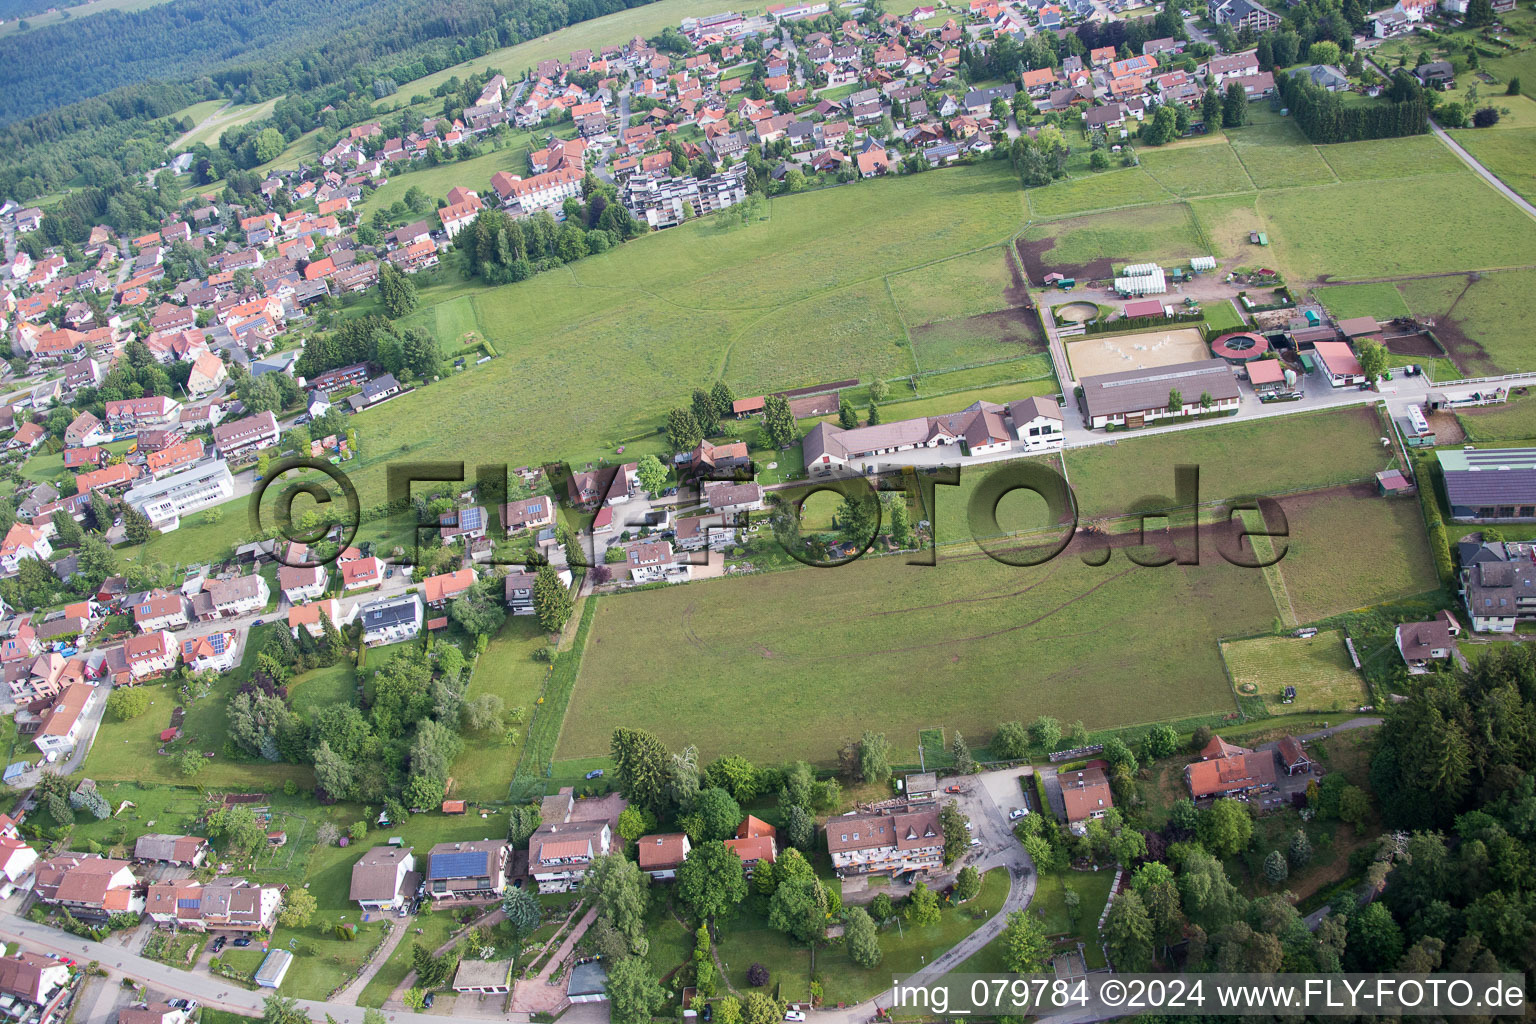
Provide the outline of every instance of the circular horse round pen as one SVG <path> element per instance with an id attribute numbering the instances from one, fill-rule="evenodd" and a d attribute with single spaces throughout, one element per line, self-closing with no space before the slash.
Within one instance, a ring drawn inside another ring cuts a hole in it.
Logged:
<path id="1" fill-rule="evenodd" d="M 1088 302 L 1073 302 L 1055 308 L 1054 312 L 1060 319 L 1073 323 L 1084 323 L 1096 319 L 1100 312 L 1096 304 Z"/>
<path id="2" fill-rule="evenodd" d="M 1260 358 L 1269 351 L 1269 342 L 1261 335 L 1249 332 L 1234 332 L 1220 336 L 1211 342 L 1212 355 L 1226 360 L 1230 363 L 1241 364 Z"/>

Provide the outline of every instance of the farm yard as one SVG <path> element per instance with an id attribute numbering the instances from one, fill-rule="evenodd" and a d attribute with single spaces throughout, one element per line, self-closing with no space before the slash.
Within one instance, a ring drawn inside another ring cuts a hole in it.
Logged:
<path id="1" fill-rule="evenodd" d="M 1221 650 L 1234 686 L 1241 697 L 1251 696 L 1262 701 L 1266 710 L 1274 715 L 1302 712 L 1332 712 L 1354 710 L 1368 699 L 1361 675 L 1353 669 L 1341 630 L 1324 630 L 1309 638 L 1282 636 L 1261 637 L 1222 643 Z M 1284 686 L 1295 687 L 1295 700 L 1289 704 L 1284 702 Z"/>

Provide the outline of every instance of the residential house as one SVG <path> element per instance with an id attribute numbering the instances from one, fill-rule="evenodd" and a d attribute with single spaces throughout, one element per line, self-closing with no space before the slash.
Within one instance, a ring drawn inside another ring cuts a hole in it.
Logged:
<path id="1" fill-rule="evenodd" d="M 1059 778 L 1069 827 L 1075 833 L 1082 834 L 1086 832 L 1087 822 L 1104 817 L 1113 806 L 1111 788 L 1102 767 L 1090 765 L 1082 769 L 1060 774 Z"/>
<path id="2" fill-rule="evenodd" d="M 1395 630 L 1395 640 L 1397 647 L 1411 674 L 1423 674 L 1432 670 L 1432 662 L 1450 660 L 1456 652 L 1455 639 L 1460 633 L 1459 622 L 1447 611 L 1441 609 L 1431 621 L 1408 622 L 1399 624 Z"/>
<path id="3" fill-rule="evenodd" d="M 428 853 L 428 864 L 425 878 L 426 894 L 434 903 L 453 902 L 485 903 L 499 901 L 505 886 L 510 857 L 510 848 L 505 840 L 478 841 L 436 844 Z"/>
<path id="4" fill-rule="evenodd" d="M 529 840 L 529 870 L 541 893 L 566 892 L 578 887 L 593 859 L 610 852 L 612 836 L 607 820 L 585 821 L 581 820 L 571 821 L 560 820 L 541 824 Z"/>
<path id="5" fill-rule="evenodd" d="M 414 897 L 421 880 L 421 874 L 417 870 L 412 846 L 375 846 L 353 865 L 349 898 L 359 904 L 363 911 L 382 912 L 398 910 Z"/>
<path id="6" fill-rule="evenodd" d="M 239 632 L 235 628 L 210 633 L 182 641 L 181 660 L 194 672 L 212 671 L 222 673 L 233 669 L 238 662 L 239 644 Z"/>
<path id="7" fill-rule="evenodd" d="M 139 630 L 146 633 L 178 629 L 186 626 L 190 621 L 190 605 L 179 591 L 154 590 L 147 593 L 132 606 L 135 624 Z"/>
<path id="8" fill-rule="evenodd" d="M 201 590 L 192 598 L 193 612 L 200 621 L 210 621 L 241 616 L 261 611 L 269 601 L 270 593 L 266 579 L 258 573 L 223 579 L 206 580 Z"/>
<path id="9" fill-rule="evenodd" d="M 136 682 L 165 673 L 175 667 L 179 653 L 179 646 L 169 632 L 159 631 L 131 637 L 125 640 L 122 648 L 131 680 Z"/>
<path id="10" fill-rule="evenodd" d="M 285 886 L 256 884 L 240 877 L 220 877 L 205 884 L 190 878 L 154 883 L 148 886 L 145 910 L 155 923 L 193 932 L 224 931 L 251 933 L 270 930 L 274 926 L 282 904 Z"/>
<path id="11" fill-rule="evenodd" d="M 105 444 L 112 439 L 112 435 L 100 421 L 88 411 L 84 411 L 65 428 L 64 441 L 66 448 L 72 448 Z"/>
<path id="12" fill-rule="evenodd" d="M 52 553 L 52 548 L 42 528 L 19 522 L 12 524 L 0 545 L 0 566 L 6 574 L 16 573 L 24 559 L 34 559 L 46 562 Z"/>
<path id="13" fill-rule="evenodd" d="M 743 483 L 716 483 L 707 485 L 704 489 L 706 502 L 713 513 L 729 516 L 734 516 L 741 513 L 760 510 L 764 507 L 765 493 L 762 487 L 754 482 Z"/>
<path id="14" fill-rule="evenodd" d="M 1458 546 L 1461 594 L 1473 630 L 1479 632 L 1514 633 L 1520 619 L 1536 619 L 1536 545 L 1530 542 L 1480 541 L 1463 541 Z"/>
<path id="15" fill-rule="evenodd" d="M 1254 751 L 1228 744 L 1223 744 L 1224 753 L 1192 763 L 1185 768 L 1186 781 L 1194 799 L 1243 796 L 1267 792 L 1275 788 L 1277 781 L 1274 751 Z"/>
<path id="16" fill-rule="evenodd" d="M 265 411 L 256 415 L 216 426 L 211 430 L 215 448 L 221 458 L 228 462 L 240 461 L 247 457 L 254 458 L 257 449 L 275 446 L 278 442 L 280 435 L 276 419 L 272 411 Z"/>
<path id="17" fill-rule="evenodd" d="M 674 879 L 677 871 L 691 851 L 691 844 L 687 835 L 682 833 L 645 835 L 637 841 L 636 849 L 640 869 L 649 874 L 653 881 L 662 881 Z"/>
<path id="18" fill-rule="evenodd" d="M 1227 79 L 1249 77 L 1261 73 L 1256 51 L 1246 51 L 1240 53 L 1224 56 L 1212 57 L 1206 67 L 1207 84 L 1211 87 L 1223 85 Z"/>
<path id="19" fill-rule="evenodd" d="M 38 854 L 25 842 L 14 835 L 0 835 L 0 879 L 4 880 L 0 887 L 0 898 L 7 898 L 14 893 L 16 886 L 31 873 L 38 860 Z"/>
<path id="20" fill-rule="evenodd" d="M 153 479 L 158 480 L 191 467 L 201 460 L 206 452 L 203 443 L 199 438 L 191 438 L 147 455 L 145 459 L 145 468 Z"/>
<path id="21" fill-rule="evenodd" d="M 1064 445 L 1065 437 L 1063 413 L 1059 404 L 1054 399 L 1038 397 L 1008 403 L 1008 414 L 1014 426 L 1014 435 L 1020 443 L 1018 447 L 1028 451 L 1059 449 Z"/>
<path id="22" fill-rule="evenodd" d="M 625 546 L 626 562 L 631 580 L 637 583 L 660 582 L 664 581 L 679 582 L 689 579 L 690 569 L 687 563 L 677 563 L 670 542 L 662 541 L 638 541 Z"/>
<path id="23" fill-rule="evenodd" d="M 1310 772 L 1312 763 L 1306 755 L 1301 742 L 1294 737 L 1285 735 L 1276 743 L 1276 751 L 1281 767 L 1289 777 Z"/>
<path id="24" fill-rule="evenodd" d="M 453 572 L 429 577 L 422 582 L 423 596 L 428 606 L 441 609 L 448 602 L 464 595 L 476 583 L 476 576 L 473 568 L 463 568 Z"/>
<path id="25" fill-rule="evenodd" d="M 926 805 L 920 809 L 908 806 L 885 813 L 845 816 L 830 819 L 825 828 L 827 846 L 834 869 L 840 877 L 875 874 L 899 875 L 938 869 L 942 865 L 944 837 L 939 821 L 939 807 Z"/>
<path id="26" fill-rule="evenodd" d="M 1211 0 L 1209 7 L 1209 19 L 1218 25 L 1229 25 L 1235 33 L 1249 27 L 1257 35 L 1281 27 L 1282 18 L 1255 0 Z"/>
<path id="27" fill-rule="evenodd" d="M 756 865 L 761 862 L 775 864 L 777 855 L 776 832 L 775 827 L 749 814 L 739 825 L 735 837 L 725 840 L 725 847 L 738 855 L 742 861 L 745 874 L 750 878 Z"/>
<path id="28" fill-rule="evenodd" d="M 1413 73 L 1425 88 L 1432 88 L 1443 90 L 1455 88 L 1454 66 L 1448 61 L 1430 61 L 1414 69 Z"/>
<path id="29" fill-rule="evenodd" d="M 367 588 L 379 585 L 384 578 L 384 565 L 377 557 L 369 556 L 338 562 L 342 580 L 343 593 Z"/>
<path id="30" fill-rule="evenodd" d="M 136 431 L 142 429 L 170 426 L 176 424 L 181 404 L 163 395 L 139 398 L 109 401 L 105 405 L 106 421 L 109 427 L 118 434 Z"/>
<path id="31" fill-rule="evenodd" d="M 143 862 L 161 863 L 186 867 L 201 867 L 212 851 L 208 839 L 198 836 L 149 833 L 137 838 L 134 849 L 134 859 Z"/>
<path id="32" fill-rule="evenodd" d="M 500 513 L 501 525 L 506 533 L 511 534 L 530 529 L 540 529 L 555 524 L 555 505 L 553 499 L 543 496 L 535 497 L 514 501 L 501 506 Z"/>
<path id="33" fill-rule="evenodd" d="M 278 586 L 285 599 L 291 604 L 296 605 L 320 597 L 324 592 L 328 583 L 328 575 L 324 566 L 299 567 L 284 565 L 278 568 Z"/>
<path id="34" fill-rule="evenodd" d="M 117 1024 L 188 1024 L 194 1011 L 182 1006 L 174 1007 L 164 1001 L 152 1003 L 144 1003 L 122 1007 L 117 1013 Z"/>
<path id="35" fill-rule="evenodd" d="M 368 646 L 396 643 L 412 639 L 419 634 L 423 621 L 423 605 L 420 597 L 414 593 L 396 597 L 382 599 L 363 606 L 356 611 L 363 625 L 363 641 Z"/>
<path id="36" fill-rule="evenodd" d="M 128 861 L 103 858 L 98 855 L 67 852 L 38 865 L 34 875 L 34 894 L 39 903 L 67 908 L 75 917 L 101 922 L 114 914 L 143 912 L 144 898 L 134 893 L 139 883 Z"/>
<path id="37" fill-rule="evenodd" d="M 227 378 L 225 364 L 217 356 L 205 352 L 195 360 L 190 371 L 186 387 L 188 394 L 195 398 L 201 397 L 217 390 Z"/>
<path id="38" fill-rule="evenodd" d="M 87 715 L 96 703 L 98 692 L 94 685 L 83 681 L 74 683 L 65 688 L 48 711 L 33 739 L 33 744 L 45 755 L 52 754 L 63 755 L 74 749 L 83 734 Z"/>
<path id="39" fill-rule="evenodd" d="M 486 536 L 488 524 L 488 519 L 484 508 L 480 506 L 473 506 L 463 509 L 452 509 L 439 516 L 439 532 L 442 543 L 446 545 L 462 540 L 467 546 L 470 541 Z"/>
<path id="40" fill-rule="evenodd" d="M 60 960 L 32 952 L 18 952 L 12 956 L 0 957 L 0 1004 L 6 1019 L 29 1024 L 52 1024 L 59 1019 L 65 1000 L 71 992 L 71 969 Z"/>
<path id="41" fill-rule="evenodd" d="M 297 639 L 299 628 L 303 628 L 314 638 L 318 639 L 324 635 L 323 614 L 338 628 L 342 625 L 339 603 L 333 598 L 306 604 L 296 605 L 290 608 L 288 614 L 288 626 L 293 637 Z"/>

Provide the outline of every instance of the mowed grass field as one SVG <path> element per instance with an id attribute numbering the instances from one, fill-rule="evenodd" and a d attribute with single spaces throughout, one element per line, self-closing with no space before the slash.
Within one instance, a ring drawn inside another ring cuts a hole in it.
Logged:
<path id="1" fill-rule="evenodd" d="M 924 325 L 951 319 L 995 312 L 1015 304 L 1006 293 L 1015 284 L 1007 246 L 995 246 L 940 261 L 892 276 L 888 280 L 891 293 L 902 318 L 910 326 Z"/>
<path id="2" fill-rule="evenodd" d="M 1023 245 L 1039 253 L 1039 258 L 1044 264 L 1072 266 L 1108 258 L 1118 264 L 1148 261 L 1177 261 L 1200 255 L 1211 255 L 1187 204 L 1172 201 L 1167 204 L 1142 208 L 1127 213 L 1095 214 L 1034 223 L 1025 231 Z M 1030 282 L 1038 287 L 1041 281 Z"/>
<path id="3" fill-rule="evenodd" d="M 908 566 L 904 557 L 865 559 L 835 570 L 802 569 L 601 598 L 556 756 L 562 759 L 603 754 L 616 725 L 651 729 L 673 748 L 695 742 L 706 759 L 728 752 L 771 761 L 801 756 L 829 764 L 840 742 L 866 728 L 885 731 L 904 759 L 915 755 L 918 729 L 942 726 L 975 738 L 989 736 L 999 721 L 1042 713 L 1100 728 L 1235 709 L 1213 639 L 1222 633 L 1265 628 L 1276 610 L 1261 575 L 1229 565 L 1214 554 L 1201 566 L 1135 567 L 1121 555 L 1094 569 L 1070 554 L 1033 569 L 1007 566 L 973 550 L 963 555 L 941 554 L 936 567 Z M 939 521 L 960 522 L 964 514 L 960 499 L 940 488 Z"/>
<path id="4" fill-rule="evenodd" d="M 1215 424 L 1192 431 L 1128 438 L 1115 445 L 1095 445 L 1069 451 L 1065 456 L 1068 472 L 1083 518 L 1126 513 L 1151 495 L 1174 499 L 1174 467 L 1183 464 L 1200 468 L 1200 501 L 1211 502 L 1257 494 L 1305 491 L 1367 479 L 1388 465 L 1389 456 L 1381 452 L 1376 417 L 1367 407 L 1354 407 L 1243 423 Z M 1328 451 L 1327 460 L 1294 457 L 1297 451 Z"/>
<path id="5" fill-rule="evenodd" d="M 1141 154 L 1141 164 L 1148 174 L 1167 190 L 1179 196 L 1213 195 L 1253 189 L 1257 186 L 1235 154 L 1232 147 L 1219 137 L 1207 137 L 1211 140 L 1205 144 L 1166 149 L 1149 149 Z"/>
<path id="6" fill-rule="evenodd" d="M 1286 714 L 1301 711 L 1327 712 L 1353 710 L 1364 702 L 1367 696 L 1362 678 L 1353 668 L 1340 630 L 1325 630 L 1307 639 L 1285 636 L 1263 637 L 1221 644 L 1221 650 L 1234 685 L 1242 694 L 1249 685 L 1272 714 Z M 1292 704 L 1283 703 L 1283 692 L 1286 685 L 1295 686 L 1296 698 Z"/>
<path id="7" fill-rule="evenodd" d="M 769 221 L 726 232 L 707 219 L 657 234 L 516 285 L 485 289 L 465 284 L 450 267 L 432 298 L 455 300 L 454 331 L 476 329 L 502 356 L 454 378 L 450 398 L 434 385 L 355 417 L 363 455 L 347 467 L 366 504 L 383 500 L 385 464 L 400 457 L 460 459 L 472 442 L 476 458 L 521 464 L 562 458 L 585 463 L 609 455 L 623 442 L 628 459 L 660 448 L 659 427 L 669 406 L 685 404 L 692 389 L 724 378 L 739 396 L 854 377 L 895 376 L 917 369 L 885 277 L 979 249 L 996 251 L 1023 223 L 1023 195 L 1003 165 L 995 163 L 938 175 L 919 176 L 775 199 Z M 828 223 L 859 245 L 828 244 Z M 472 307 L 474 328 L 461 306 Z"/>

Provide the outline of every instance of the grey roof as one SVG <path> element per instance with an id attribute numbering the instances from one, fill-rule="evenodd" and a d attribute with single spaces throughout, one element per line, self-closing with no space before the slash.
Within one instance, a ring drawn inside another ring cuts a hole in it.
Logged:
<path id="1" fill-rule="evenodd" d="M 391 900 L 398 895 L 396 888 L 399 864 L 413 855 L 413 847 L 378 846 L 370 850 L 354 864 L 351 877 L 350 900 Z"/>
<path id="2" fill-rule="evenodd" d="M 365 606 L 361 609 L 360 616 L 365 633 L 418 620 L 422 615 L 420 598 L 413 594 L 376 602 Z"/>
<path id="3" fill-rule="evenodd" d="M 1183 363 L 1090 376 L 1081 380 L 1089 416 L 1110 416 L 1165 408 L 1171 390 L 1178 390 L 1187 403 L 1206 391 L 1216 400 L 1238 398 L 1239 392 L 1236 378 L 1222 359 L 1208 359 Z"/>
<path id="4" fill-rule="evenodd" d="M 369 381 L 362 386 L 361 393 L 370 403 L 378 396 L 391 389 L 398 389 L 399 385 L 392 374 L 386 374 Z"/>
<path id="5" fill-rule="evenodd" d="M 969 90 L 964 97 L 964 106 L 969 107 L 988 105 L 995 99 L 1011 100 L 1017 92 L 1016 87 L 1010 83 L 1005 85 Z"/>
<path id="6" fill-rule="evenodd" d="M 1527 505 L 1536 503 L 1536 468 L 1512 468 L 1504 470 L 1445 470 L 1443 474 L 1448 498 L 1452 506 Z"/>

